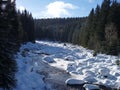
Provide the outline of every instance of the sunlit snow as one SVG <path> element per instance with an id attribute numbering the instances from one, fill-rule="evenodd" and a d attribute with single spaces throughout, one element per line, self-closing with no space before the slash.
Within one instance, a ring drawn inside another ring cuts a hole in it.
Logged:
<path id="1" fill-rule="evenodd" d="M 86 82 L 91 84 L 94 83 L 111 87 L 120 88 L 120 66 L 117 66 L 115 62 L 115 61 L 119 59 L 115 56 L 113 56 L 102 54 L 98 54 L 98 55 L 94 57 L 93 55 L 93 51 L 91 50 L 86 49 L 80 46 L 69 44 L 67 42 L 65 46 L 64 43 L 55 42 L 45 41 L 36 41 L 36 43 L 35 44 L 31 43 L 27 43 L 27 44 L 21 46 L 20 51 L 21 52 L 18 52 L 16 56 L 16 60 L 18 65 L 18 70 L 19 70 L 16 75 L 17 81 L 17 87 L 13 90 L 52 90 L 51 86 L 50 88 L 51 83 L 45 83 L 49 80 L 44 81 L 45 78 L 48 77 L 56 80 L 61 79 L 61 82 L 65 80 L 64 84 L 74 84 L 78 83 L 78 84 Z M 57 68 L 61 70 L 65 70 L 71 77 L 62 77 L 63 73 L 61 76 L 55 72 L 58 72 L 53 69 Z M 87 88 L 90 87 L 97 88 L 97 86 L 91 85 L 91 87 L 89 84 L 85 85 L 83 86 Z"/>

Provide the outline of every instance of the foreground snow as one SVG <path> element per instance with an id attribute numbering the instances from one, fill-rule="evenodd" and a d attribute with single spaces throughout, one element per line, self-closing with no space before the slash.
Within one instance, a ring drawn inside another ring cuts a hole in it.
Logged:
<path id="1" fill-rule="evenodd" d="M 46 63 L 51 66 L 64 70 L 71 75 L 71 77 L 65 80 L 67 81 L 63 83 L 74 84 L 80 84 L 85 82 L 93 84 L 98 84 L 107 86 L 111 87 L 120 88 L 120 66 L 117 66 L 115 63 L 116 60 L 118 60 L 118 58 L 114 56 L 105 55 L 103 54 L 98 54 L 95 58 L 93 55 L 93 51 L 85 49 L 85 48 L 78 46 L 77 46 L 70 44 L 59 43 L 44 41 L 36 41 L 36 44 L 28 43 L 24 45 L 21 46 L 20 51 L 16 56 L 16 60 L 18 64 L 18 68 L 19 70 L 16 75 L 17 81 L 18 79 L 18 84 L 15 90 L 40 90 L 53 89 L 47 84 L 44 82 L 45 75 L 41 73 L 38 74 L 39 71 L 47 69 L 49 70 L 49 68 L 45 67 L 45 64 L 43 63 Z M 57 80 L 60 77 L 58 76 L 54 78 Z M 88 86 L 90 85 L 86 85 L 86 88 L 90 87 Z M 72 80 L 71 78 L 72 76 Z"/>

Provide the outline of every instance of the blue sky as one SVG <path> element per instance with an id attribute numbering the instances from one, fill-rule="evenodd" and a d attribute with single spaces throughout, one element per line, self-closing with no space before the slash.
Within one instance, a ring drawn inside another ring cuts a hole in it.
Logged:
<path id="1" fill-rule="evenodd" d="M 98 3 L 100 6 L 102 2 L 102 0 L 16 0 L 16 4 L 18 9 L 23 10 L 26 8 L 29 12 L 31 12 L 34 18 L 48 18 L 63 17 L 79 17 L 88 16 L 91 9 L 96 7 Z"/>

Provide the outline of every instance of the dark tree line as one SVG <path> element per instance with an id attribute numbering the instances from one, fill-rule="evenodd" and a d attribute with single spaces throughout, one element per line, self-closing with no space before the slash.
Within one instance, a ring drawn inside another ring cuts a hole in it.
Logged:
<path id="1" fill-rule="evenodd" d="M 76 41 L 78 37 L 78 33 L 76 37 L 75 32 L 79 32 L 81 27 L 82 27 L 86 19 L 85 17 L 83 18 L 62 18 L 46 19 L 36 19 L 35 22 L 35 35 L 37 39 L 46 39 L 59 41 L 66 42 L 74 42 L 75 39 Z"/>
<path id="2" fill-rule="evenodd" d="M 104 53 L 116 55 L 120 53 L 120 3 L 117 2 L 117 0 L 104 0 L 101 6 L 97 5 L 96 9 L 92 9 L 88 17 L 86 24 L 82 29 L 80 33 L 80 42 L 82 45 L 91 49 L 93 49 L 97 52 L 104 52 Z"/>
<path id="3" fill-rule="evenodd" d="M 94 9 L 92 9 L 88 17 L 86 18 L 68 18 L 60 19 L 62 18 L 52 19 L 39 19 L 35 20 L 35 35 L 37 39 L 45 39 L 56 40 L 65 42 L 69 42 L 75 44 L 81 45 L 90 49 L 92 49 L 96 51 L 97 52 L 101 52 L 103 53 L 116 55 L 120 53 L 120 3 L 115 0 L 103 0 L 103 2 L 101 6 L 99 5 Z"/>
<path id="4" fill-rule="evenodd" d="M 34 29 L 33 26 L 34 21 L 31 20 L 33 20 L 31 15 L 27 13 L 25 17 L 24 14 L 25 13 L 20 13 L 16 11 L 15 1 L 7 0 L 0 0 L 0 88 L 3 88 L 5 90 L 12 90 L 16 85 L 15 73 L 17 72 L 17 65 L 13 55 L 18 51 L 20 44 L 22 44 L 24 42 L 30 41 L 34 41 L 34 39 L 30 37 L 31 33 L 33 33 Z M 28 20 L 28 24 L 27 22 L 26 27 L 22 20 L 22 16 L 26 20 Z M 28 27 L 31 27 L 30 31 L 26 31 L 27 26 Z M 25 39 L 24 41 L 24 37 L 26 37 Z M 25 35 L 23 34 L 26 33 Z"/>
<path id="5" fill-rule="evenodd" d="M 35 42 L 35 38 L 34 33 L 35 35 L 34 28 L 34 20 L 31 13 L 30 14 L 27 10 L 23 10 L 25 11 L 22 11 L 22 14 L 19 10 L 18 12 L 18 16 L 20 21 L 20 26 L 21 32 L 22 30 L 20 37 L 21 35 L 21 39 L 22 41 L 20 42 L 29 42 L 29 41 L 31 42 Z"/>

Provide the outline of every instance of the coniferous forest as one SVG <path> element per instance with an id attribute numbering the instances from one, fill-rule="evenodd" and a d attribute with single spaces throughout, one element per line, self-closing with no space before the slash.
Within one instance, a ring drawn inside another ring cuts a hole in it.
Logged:
<path id="1" fill-rule="evenodd" d="M 80 32 L 81 28 L 85 23 L 86 19 L 86 17 L 82 18 L 63 18 L 47 19 L 35 19 L 35 33 L 36 39 L 47 39 L 55 41 L 68 42 L 75 43 L 75 42 L 77 43 L 79 37 L 79 33 L 77 32 Z"/>
<path id="2" fill-rule="evenodd" d="M 0 0 L 0 87 L 4 88 L 4 90 L 12 90 L 16 85 L 17 79 L 16 81 L 15 74 L 18 71 L 17 66 L 14 55 L 19 49 L 20 45 L 27 42 L 35 42 L 35 39 L 44 39 L 57 41 L 73 43 L 74 44 L 81 45 L 89 49 L 93 49 L 97 53 L 104 53 L 113 55 L 117 55 L 120 54 L 120 3 L 115 0 L 104 0 L 101 6 L 97 4 L 96 8 L 91 10 L 89 16 L 87 17 L 66 18 L 42 19 L 35 19 L 31 16 L 33 15 L 26 10 L 25 10 L 21 12 L 16 10 L 16 5 L 15 0 Z"/>
<path id="3" fill-rule="evenodd" d="M 11 90 L 12 88 L 16 86 L 16 82 L 17 80 L 15 78 L 15 74 L 17 71 L 17 65 L 14 59 L 13 53 L 14 55 L 19 49 L 20 44 L 24 43 L 29 41 L 34 42 L 35 38 L 34 40 L 34 21 L 31 14 L 26 11 L 26 10 L 22 12 L 17 11 L 16 8 L 15 1 L 7 0 L 0 0 L 0 87 L 4 88 L 4 90 Z"/>
<path id="4" fill-rule="evenodd" d="M 35 19 L 35 35 L 37 39 L 44 39 L 55 40 L 63 42 L 69 42 L 75 44 L 81 45 L 87 48 L 95 50 L 96 53 L 104 53 L 108 54 L 117 55 L 120 53 L 120 3 L 117 2 L 117 0 L 104 0 L 101 6 L 99 5 L 96 6 L 96 8 L 91 10 L 89 15 L 88 17 L 78 18 L 66 18 L 44 19 Z"/>

